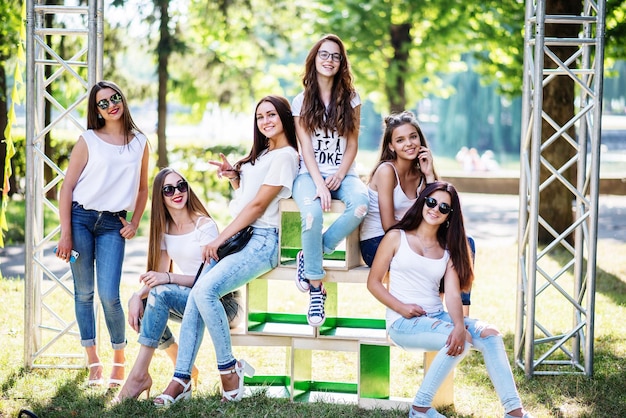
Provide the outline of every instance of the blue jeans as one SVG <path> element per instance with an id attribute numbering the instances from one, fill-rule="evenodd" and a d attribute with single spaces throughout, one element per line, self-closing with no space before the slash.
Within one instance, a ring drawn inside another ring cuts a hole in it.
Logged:
<path id="1" fill-rule="evenodd" d="M 367 266 L 371 268 L 378 247 L 384 236 L 384 235 L 372 238 L 360 241 L 360 248 L 362 257 Z"/>
<path id="2" fill-rule="evenodd" d="M 302 248 L 304 257 L 305 277 L 310 280 L 322 280 L 325 275 L 323 268 L 323 253 L 331 254 L 340 242 L 359 226 L 366 214 L 369 202 L 366 185 L 356 176 L 349 175 L 344 178 L 339 188 L 331 193 L 331 198 L 341 200 L 346 206 L 345 210 L 322 235 L 323 225 L 323 212 L 319 200 L 315 197 L 317 193 L 315 184 L 308 173 L 297 175 L 293 187 L 293 198 L 296 202 L 301 213 L 302 241 Z"/>
<path id="3" fill-rule="evenodd" d="M 186 305 L 191 288 L 174 284 L 163 284 L 155 287 L 151 289 L 146 300 L 146 307 L 141 322 L 140 334 L 138 340 L 139 343 L 148 347 L 165 349 L 175 342 L 175 338 L 167 326 L 167 321 L 170 319 L 181 321 L 183 317 Z"/>
<path id="4" fill-rule="evenodd" d="M 190 379 L 192 367 L 202 341 L 205 325 L 209 332 L 215 349 L 218 370 L 223 370 L 232 367 L 236 362 L 232 352 L 232 348 L 228 318 L 220 298 L 276 267 L 278 263 L 278 231 L 274 228 L 255 228 L 252 237 L 248 243 L 240 252 L 232 254 L 222 259 L 216 264 L 212 264 L 204 270 L 189 295 L 180 332 L 180 341 L 174 376 L 183 379 Z"/>
<path id="5" fill-rule="evenodd" d="M 491 335 L 483 337 L 479 334 L 489 325 L 484 322 L 470 318 L 464 318 L 465 325 L 472 338 L 472 344 L 466 342 L 464 352 L 458 356 L 447 356 L 446 340 L 453 329 L 452 321 L 447 311 L 409 319 L 401 318 L 393 323 L 389 330 L 389 336 L 396 345 L 408 351 L 438 351 L 414 399 L 414 405 L 422 407 L 429 407 L 437 390 L 441 385 L 446 377 L 464 357 L 472 346 L 482 353 L 487 371 L 505 411 L 508 412 L 522 407 L 521 401 L 515 385 L 512 372 L 501 335 Z"/>
<path id="6" fill-rule="evenodd" d="M 113 350 L 122 349 L 126 346 L 125 329 L 126 322 L 123 309 L 120 301 L 120 286 L 125 246 L 125 239 L 119 234 L 123 226 L 118 216 L 126 217 L 126 211 L 116 213 L 87 210 L 74 201 L 72 207 L 72 233 L 73 249 L 77 251 L 79 255 L 75 262 L 70 264 L 74 282 L 75 311 L 83 348 L 96 345 L 96 331 L 94 297 L 95 283 L 97 283 L 98 294 L 103 307 L 106 325 L 109 332 Z"/>

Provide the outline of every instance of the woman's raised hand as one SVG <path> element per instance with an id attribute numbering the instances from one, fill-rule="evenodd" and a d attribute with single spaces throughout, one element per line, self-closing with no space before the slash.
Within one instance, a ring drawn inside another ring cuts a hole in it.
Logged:
<path id="1" fill-rule="evenodd" d="M 209 163 L 218 167 L 217 173 L 219 178 L 225 177 L 229 179 L 233 179 L 238 177 L 239 175 L 238 173 L 228 161 L 226 157 L 222 152 L 220 154 L 221 161 L 209 161 Z"/>
<path id="2" fill-rule="evenodd" d="M 423 174 L 427 177 L 433 175 L 434 168 L 433 167 L 433 159 L 430 148 L 425 147 L 421 146 L 418 153 L 418 157 L 420 168 Z"/>

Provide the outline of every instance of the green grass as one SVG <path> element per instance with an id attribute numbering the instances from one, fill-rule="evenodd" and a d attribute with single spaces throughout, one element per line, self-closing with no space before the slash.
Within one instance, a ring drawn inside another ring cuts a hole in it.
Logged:
<path id="1" fill-rule="evenodd" d="M 33 410 L 41 417 L 63 417 L 176 416 L 310 417 L 406 417 L 405 410 L 361 410 L 354 406 L 340 403 L 301 403 L 265 396 L 262 388 L 252 388 L 259 392 L 237 404 L 223 404 L 218 401 L 219 378 L 215 369 L 215 359 L 209 337 L 205 338 L 197 360 L 201 372 L 199 384 L 192 400 L 175 405 L 167 410 L 158 410 L 145 400 L 131 400 L 114 407 L 108 406 L 108 400 L 114 395 L 102 389 L 86 389 L 87 369 L 24 369 L 24 327 L 24 284 L 22 279 L 0 279 L 3 310 L 0 337 L 4 349 L 0 353 L 0 416 L 16 416 L 21 407 Z M 537 417 L 616 417 L 626 410 L 626 323 L 620 319 L 626 316 L 626 260 L 614 255 L 626 253 L 626 244 L 609 241 L 599 241 L 596 307 L 594 375 L 591 379 L 578 375 L 538 376 L 526 380 L 522 370 L 516 367 L 514 373 L 524 405 Z M 517 248 L 513 245 L 495 248 L 485 245 L 479 246 L 476 260 L 477 278 L 473 289 L 471 315 L 493 323 L 503 332 L 510 358 L 514 339 Z M 480 354 L 473 351 L 455 371 L 455 404 L 440 411 L 450 417 L 501 417 L 503 412 L 486 373 Z M 392 353 L 392 395 L 412 399 L 422 379 L 421 356 L 393 348 Z M 314 379 L 351 381 L 355 379 L 355 355 L 351 353 L 336 353 L 314 352 Z M 275 370 L 277 374 L 285 374 L 285 348 L 234 347 L 235 354 L 259 368 Z M 162 352 L 157 352 L 151 367 L 153 382 L 152 396 L 156 395 L 167 385 L 173 370 L 172 364 Z M 270 292 L 278 310 L 303 309 L 306 303 L 304 296 L 283 285 Z M 358 306 L 360 312 L 380 314 L 381 306 L 374 301 L 363 286 L 352 285 L 349 294 L 352 306 Z M 551 315 L 553 329 L 571 327 L 571 313 L 555 311 L 550 301 L 542 301 L 537 315 Z M 54 352 L 82 354 L 77 337 L 71 336 L 61 342 Z M 127 366 L 129 371 L 138 349 L 135 332 L 128 330 Z M 106 373 L 110 370 L 111 352 L 106 345 L 107 333 L 101 322 L 101 351 Z M 122 290 L 124 299 L 135 289 L 133 280 L 125 280 Z M 59 300 L 60 309 L 72 318 L 72 304 Z M 178 334 L 178 325 L 173 325 L 174 332 Z"/>

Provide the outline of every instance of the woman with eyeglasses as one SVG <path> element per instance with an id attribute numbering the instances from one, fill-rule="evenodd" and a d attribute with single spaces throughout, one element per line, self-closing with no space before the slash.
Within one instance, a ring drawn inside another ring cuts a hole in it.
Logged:
<path id="1" fill-rule="evenodd" d="M 173 379 L 162 394 L 154 399 L 155 406 L 164 406 L 189 398 L 191 394 L 191 369 L 197 355 L 206 328 L 210 335 L 215 352 L 223 391 L 223 401 L 240 401 L 244 393 L 244 374 L 252 376 L 255 370 L 243 360 L 237 360 L 233 354 L 229 329 L 223 305 L 219 301 L 220 297 L 237 289 L 278 266 L 279 249 L 278 240 L 279 216 L 279 201 L 290 197 L 292 187 L 298 168 L 297 142 L 294 123 L 289 103 L 284 97 L 270 95 L 260 100 L 255 107 L 254 140 L 250 153 L 232 166 L 222 154 L 222 161 L 211 161 L 218 169 L 218 177 L 227 177 L 235 192 L 230 208 L 234 218 L 215 239 L 203 248 L 203 258 L 207 264 L 190 293 L 184 313 L 180 334 L 180 345 Z M 219 260 L 218 249 L 227 239 L 248 226 L 253 226 L 253 234 L 244 248 Z"/>
<path id="2" fill-rule="evenodd" d="M 505 411 L 505 418 L 516 417 L 531 418 L 530 414 L 524 411 L 516 387 L 501 334 L 494 326 L 462 315 L 461 289 L 469 289 L 474 277 L 470 250 L 465 232 L 461 207 L 456 189 L 450 183 L 434 182 L 425 188 L 403 218 L 386 233 L 376 253 L 368 278 L 367 288 L 386 308 L 386 323 L 389 337 L 398 346 L 408 351 L 419 350 L 438 351 L 416 395 L 409 413 L 409 418 L 446 418 L 431 407 L 433 398 L 445 378 L 466 355 L 471 347 L 482 353 L 487 371 Z M 445 282 L 445 307 L 439 295 L 439 286 L 442 275 Z M 389 276 L 388 288 L 382 281 L 388 272 Z"/>
<path id="3" fill-rule="evenodd" d="M 75 312 L 80 334 L 81 344 L 86 350 L 89 368 L 88 386 L 98 386 L 103 384 L 103 369 L 96 347 L 96 329 L 94 296 L 97 275 L 97 291 L 103 308 L 105 320 L 114 352 L 112 369 L 108 383 L 110 388 L 123 384 L 126 342 L 124 313 L 120 300 L 120 285 L 125 246 L 125 240 L 135 237 L 148 197 L 148 164 L 149 154 L 146 137 L 137 127 L 132 118 L 125 98 L 120 88 L 112 81 L 100 81 L 91 88 L 87 104 L 87 131 L 83 132 L 74 146 L 59 196 L 59 209 L 61 233 L 55 256 L 67 262 L 73 261 L 70 265 L 74 282 Z M 132 212 L 131 221 L 126 220 L 127 212 Z M 79 254 L 72 257 L 72 250 Z"/>
<path id="4" fill-rule="evenodd" d="M 118 403 L 127 398 L 138 398 L 144 390 L 149 398 L 152 379 L 149 373 L 149 366 L 156 348 L 164 349 L 170 359 L 175 364 L 178 351 L 178 345 L 167 324 L 168 318 L 181 322 L 189 294 L 194 283 L 197 270 L 203 264 L 202 247 L 215 239 L 218 235 L 218 228 L 205 207 L 182 175 L 172 168 L 167 167 L 160 170 L 153 182 L 147 269 L 148 271 L 139 277 L 144 286 L 132 295 L 129 301 L 128 323 L 139 335 L 140 350 L 126 382 L 112 403 Z M 221 299 L 231 328 L 239 323 L 239 311 L 238 292 L 230 292 Z M 198 369 L 194 366 L 192 372 L 193 380 L 197 381 Z M 177 273 L 173 273 L 173 263 L 177 268 Z"/>
<path id="5" fill-rule="evenodd" d="M 309 325 L 319 328 L 324 322 L 326 293 L 322 281 L 326 275 L 323 266 L 323 255 L 332 253 L 340 242 L 357 228 L 367 213 L 368 199 L 366 187 L 356 174 L 355 163 L 358 147 L 361 100 L 353 85 L 353 79 L 344 44 L 338 36 L 330 34 L 321 38 L 307 54 L 303 79 L 304 90 L 293 99 L 292 106 L 301 152 L 300 172 L 294 183 L 293 197 L 297 204 L 301 214 L 302 231 L 301 235 L 302 249 L 297 256 L 296 287 L 303 292 L 309 292 L 309 306 L 307 317 Z M 340 200 L 345 204 L 345 210 L 323 234 L 323 213 L 330 210 L 332 198 Z"/>
<path id="6" fill-rule="evenodd" d="M 386 231 L 399 221 L 410 207 L 414 204 L 418 196 L 428 183 L 432 183 L 438 179 L 429 145 L 413 113 L 408 111 L 397 114 L 392 114 L 385 118 L 379 161 L 370 176 L 368 185 L 369 209 L 367 214 L 360 227 L 360 246 L 363 259 L 370 268 L 377 249 Z"/>

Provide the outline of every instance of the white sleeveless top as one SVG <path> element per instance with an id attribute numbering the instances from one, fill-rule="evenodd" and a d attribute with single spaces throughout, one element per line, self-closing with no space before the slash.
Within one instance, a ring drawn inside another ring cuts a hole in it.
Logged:
<path id="1" fill-rule="evenodd" d="M 368 186 L 369 205 L 367 214 L 360 226 L 360 241 L 382 236 L 385 234 L 382 224 L 379 205 L 378 192 L 372 189 Z M 393 168 L 396 178 L 397 183 L 393 191 L 394 217 L 396 221 L 400 220 L 408 210 L 417 200 L 417 193 L 415 199 L 408 198 L 402 189 L 397 171 L 394 165 L 390 162 L 385 162 L 381 164 L 388 164 Z M 419 191 L 420 184 L 416 192 Z"/>
<path id="2" fill-rule="evenodd" d="M 178 235 L 172 235 L 165 233 L 161 245 L 161 249 L 166 250 L 169 256 L 177 267 L 181 274 L 195 276 L 199 267 L 202 262 L 202 247 L 215 239 L 218 235 L 218 231 L 217 226 L 211 218 L 201 217 L 196 222 L 196 226 L 193 231 L 186 234 Z M 200 220 L 209 220 L 199 226 Z"/>
<path id="3" fill-rule="evenodd" d="M 86 209 L 91 210 L 117 212 L 124 210 L 130 211 L 134 210 L 139 187 L 142 159 L 147 139 L 142 133 L 135 133 L 134 137 L 127 145 L 112 145 L 99 138 L 93 130 L 87 130 L 82 135 L 88 149 L 88 161 L 81 174 L 73 191 L 72 200 L 78 202 Z"/>
<path id="4" fill-rule="evenodd" d="M 389 293 L 404 303 L 413 303 L 419 305 L 428 313 L 435 313 L 443 310 L 443 304 L 439 294 L 440 279 L 444 276 L 447 264 L 450 257 L 448 250 L 444 251 L 444 256 L 439 259 L 426 258 L 414 252 L 409 246 L 404 229 L 400 231 L 401 235 L 399 247 L 390 264 L 389 277 Z M 386 313 L 386 324 L 388 330 L 392 323 L 401 317 L 399 313 L 387 308 Z"/>

